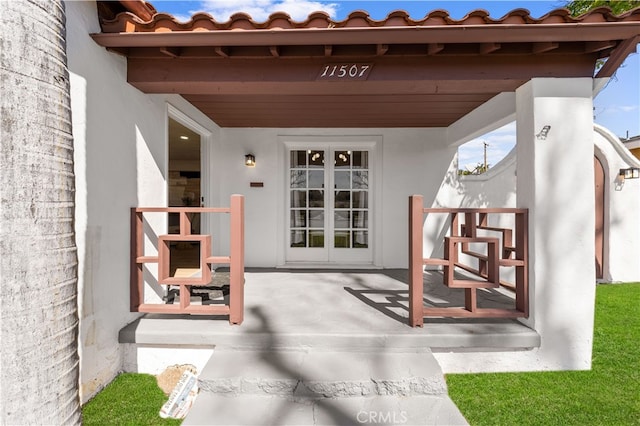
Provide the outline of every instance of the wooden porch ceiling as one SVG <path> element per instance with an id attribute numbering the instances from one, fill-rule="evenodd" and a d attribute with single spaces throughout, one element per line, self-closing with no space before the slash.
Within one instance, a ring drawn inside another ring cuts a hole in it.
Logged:
<path id="1" fill-rule="evenodd" d="M 128 58 L 128 82 L 145 93 L 178 93 L 223 127 L 446 127 L 499 93 L 512 91 L 533 77 L 593 77 L 597 59 L 609 58 L 598 77 L 610 76 L 640 41 L 640 8 L 620 16 L 613 16 L 608 8 L 599 8 L 578 19 L 569 17 L 565 10 L 554 11 L 537 20 L 518 9 L 499 20 L 492 20 L 484 11 L 475 11 L 460 21 L 454 21 L 443 11 L 432 12 L 421 21 L 411 20 L 406 13 L 395 12 L 383 21 L 373 21 L 361 12 L 352 13 L 346 21 L 334 22 L 323 14 L 313 14 L 305 23 L 295 23 L 285 14 L 273 14 L 266 23 L 258 24 L 242 13 L 221 24 L 204 14 L 194 15 L 189 23 L 179 23 L 169 15 L 149 13 L 152 18 L 144 20 L 132 12 L 115 13 L 110 19 L 104 11 L 101 15 L 102 33 L 91 35 L 97 43 Z"/>

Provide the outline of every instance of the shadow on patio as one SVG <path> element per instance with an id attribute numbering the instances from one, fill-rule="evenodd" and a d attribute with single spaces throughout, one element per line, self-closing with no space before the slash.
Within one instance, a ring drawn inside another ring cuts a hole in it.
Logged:
<path id="1" fill-rule="evenodd" d="M 510 319 L 471 319 L 425 318 L 424 328 L 411 328 L 408 324 L 408 296 L 407 269 L 338 271 L 334 270 L 305 270 L 247 269 L 245 279 L 245 320 L 241 326 L 231 326 L 220 317 L 176 315 L 148 314 L 120 331 L 120 342 L 154 344 L 211 344 L 221 347 L 287 347 L 324 346 L 335 348 L 354 346 L 354 338 L 362 348 L 471 348 L 475 347 L 516 348 L 531 348 L 539 345 L 539 334 L 517 321 Z M 449 289 L 441 283 L 442 275 L 437 272 L 426 272 L 424 276 L 425 294 L 424 302 L 428 306 L 461 306 L 464 295 L 462 289 Z M 508 290 L 484 289 L 479 292 L 479 305 L 489 307 L 512 307 L 513 301 Z M 269 331 L 261 330 L 265 318 L 269 318 Z M 217 283 L 223 287 L 213 290 L 224 295 L 224 284 Z"/>

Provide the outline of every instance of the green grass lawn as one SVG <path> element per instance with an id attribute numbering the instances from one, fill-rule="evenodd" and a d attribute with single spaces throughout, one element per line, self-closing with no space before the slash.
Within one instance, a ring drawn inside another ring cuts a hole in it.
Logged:
<path id="1" fill-rule="evenodd" d="M 119 376 L 82 408 L 83 422 L 84 426 L 97 425 L 101 426 L 110 425 L 179 425 L 182 420 L 172 419 L 164 419 L 159 416 L 159 410 L 168 398 L 157 385 L 155 376 L 144 374 L 124 373 Z"/>
<path id="2" fill-rule="evenodd" d="M 471 425 L 640 425 L 640 283 L 615 285 L 599 285 L 597 289 L 592 371 L 582 371 L 525 373 L 457 374 L 447 375 L 449 394 Z"/>

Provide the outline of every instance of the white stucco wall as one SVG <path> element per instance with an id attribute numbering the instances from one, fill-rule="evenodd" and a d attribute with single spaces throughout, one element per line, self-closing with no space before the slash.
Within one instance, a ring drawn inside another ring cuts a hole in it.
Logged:
<path id="1" fill-rule="evenodd" d="M 640 220 L 630 212 L 640 211 L 640 180 L 621 181 L 618 177 L 619 169 L 631 167 L 640 167 L 640 162 L 625 147 L 618 137 L 602 126 L 594 125 L 593 135 L 594 153 L 601 161 L 605 170 L 605 223 L 604 256 L 604 282 L 627 282 L 640 280 L 640 263 L 636 260 L 640 254 Z M 517 158 L 515 149 L 487 172 L 481 175 L 456 176 L 457 165 L 453 162 L 438 192 L 434 206 L 448 206 L 482 208 L 516 207 L 516 178 Z M 444 221 L 426 217 L 425 224 L 426 235 L 425 252 L 435 256 L 442 255 L 442 244 L 432 245 L 433 236 L 442 233 Z M 500 125 L 498 120 L 492 127 Z"/>
<path id="2" fill-rule="evenodd" d="M 406 267 L 408 246 L 406 222 L 408 197 L 412 194 L 424 194 L 426 199 L 433 200 L 441 181 L 455 154 L 455 148 L 445 145 L 445 129 L 235 129 L 225 128 L 220 131 L 220 141 L 212 155 L 212 179 L 217 192 L 216 198 L 224 202 L 232 194 L 237 193 L 246 195 L 245 205 L 246 265 L 257 267 L 281 266 L 284 262 L 284 191 L 287 184 L 283 170 L 285 153 L 283 139 L 304 141 L 377 140 L 378 169 L 382 202 L 379 210 L 373 213 L 380 219 L 381 227 L 373 231 L 382 233 L 376 241 L 376 266 L 388 268 Z M 244 156 L 250 152 L 256 156 L 256 167 L 250 169 L 243 164 Z M 228 234 L 221 228 L 222 249 L 228 246 Z M 265 183 L 263 188 L 250 188 L 249 184 L 254 181 Z"/>
<path id="3" fill-rule="evenodd" d="M 585 369 L 591 366 L 591 353 L 595 276 L 593 270 L 593 180 L 592 157 L 595 153 L 605 167 L 605 281 L 637 281 L 640 277 L 638 258 L 640 254 L 640 222 L 635 213 L 640 207 L 640 181 L 628 180 L 622 184 L 617 176 L 620 169 L 640 165 L 611 132 L 597 125 L 592 127 L 590 80 L 539 79 L 520 88 L 517 95 L 518 130 L 518 157 L 513 152 L 487 174 L 477 177 L 453 178 L 453 166 L 439 191 L 435 205 L 469 207 L 528 207 L 530 211 L 530 257 L 531 315 L 525 322 L 541 334 L 542 346 L 530 351 L 514 352 L 435 353 L 445 372 L 506 371 L 560 369 Z M 465 141 L 497 126 L 486 127 L 495 117 L 491 109 L 473 111 L 478 120 L 467 120 L 449 131 L 453 143 Z M 534 137 L 544 125 L 550 125 L 554 134 L 546 139 Z M 426 223 L 436 235 L 441 223 Z M 442 248 L 430 246 L 428 241 L 424 249 L 438 253 Z"/>
<path id="4" fill-rule="evenodd" d="M 67 14 L 67 51 L 71 80 L 72 110 L 76 171 L 76 228 L 79 259 L 79 308 L 80 318 L 81 396 L 83 403 L 110 381 L 122 369 L 123 351 L 118 342 L 118 330 L 138 316 L 129 312 L 129 211 L 132 206 L 166 206 L 165 172 L 166 155 L 167 101 L 215 133 L 218 127 L 178 96 L 146 95 L 126 83 L 126 59 L 95 44 L 88 34 L 99 31 L 95 1 L 66 1 L 65 5 Z"/>
<path id="5" fill-rule="evenodd" d="M 589 78 L 570 79 L 534 79 L 516 90 L 517 152 L 519 161 L 517 167 L 517 207 L 529 209 L 529 273 L 530 301 L 529 318 L 522 321 L 541 335 L 541 346 L 535 351 L 541 369 L 587 369 L 591 368 L 595 290 L 595 252 L 594 248 L 595 220 L 592 95 L 593 81 Z M 549 132 L 544 136 L 540 135 L 546 126 Z"/>
<path id="6" fill-rule="evenodd" d="M 618 176 L 620 169 L 631 167 L 640 167 L 640 161 L 627 150 L 617 136 L 605 128 L 595 125 L 594 136 L 594 142 L 595 154 L 600 160 L 605 170 L 605 214 L 604 259 L 604 281 L 623 282 L 640 281 L 640 215 L 640 179 L 633 179 L 622 181 Z"/>
<path id="7" fill-rule="evenodd" d="M 483 175 L 458 176 L 458 163 L 455 157 L 450 162 L 435 197 L 430 199 L 425 198 L 425 207 L 472 208 L 504 208 L 516 206 L 516 154 L 514 150 Z M 455 149 L 473 139 L 481 136 L 515 120 L 515 93 L 501 93 L 450 126 L 447 130 L 447 145 Z M 449 225 L 444 214 L 434 214 L 425 216 L 424 229 L 424 257 L 443 257 L 443 237 L 448 231 Z M 492 226 L 513 228 L 513 218 L 508 215 L 496 215 L 489 218 Z M 513 268 L 505 268 L 500 274 L 506 274 L 504 279 L 512 281 Z M 442 269 L 438 266 L 428 266 L 427 269 Z"/>
<path id="8" fill-rule="evenodd" d="M 640 167 L 640 161 L 631 154 L 614 134 L 601 126 L 594 125 L 593 135 L 594 153 L 604 165 L 606 177 L 605 200 L 604 282 L 624 282 L 640 280 L 640 263 L 636 261 L 640 253 L 640 221 L 632 212 L 640 211 L 640 180 L 629 180 L 622 182 L 617 177 L 620 169 L 630 167 Z M 515 149 L 486 173 L 478 176 L 456 176 L 457 164 L 452 163 L 439 190 L 433 206 L 462 207 L 516 207 L 516 155 Z M 478 137 L 503 125 L 507 122 L 515 119 L 516 103 L 515 93 L 503 93 L 461 119 L 447 129 L 448 144 L 457 146 Z M 435 217 L 425 219 L 425 254 L 440 255 L 442 250 L 441 245 L 433 245 L 431 241 L 443 231 L 443 221 Z M 603 83 L 594 81 L 594 94 Z"/>

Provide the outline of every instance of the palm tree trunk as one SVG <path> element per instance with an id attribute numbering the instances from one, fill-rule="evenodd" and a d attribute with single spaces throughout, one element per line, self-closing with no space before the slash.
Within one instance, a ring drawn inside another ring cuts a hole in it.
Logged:
<path id="1" fill-rule="evenodd" d="M 61 0 L 21 0 L 17 1 L 0 1 L 0 63 L 1 117 L 0 154 L 0 261 L 1 355 L 0 424 L 78 424 L 81 420 L 78 391 L 77 256 L 74 229 L 74 179 L 69 82 L 66 58 L 64 5 Z"/>

